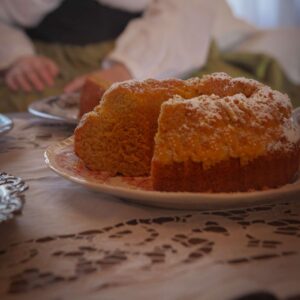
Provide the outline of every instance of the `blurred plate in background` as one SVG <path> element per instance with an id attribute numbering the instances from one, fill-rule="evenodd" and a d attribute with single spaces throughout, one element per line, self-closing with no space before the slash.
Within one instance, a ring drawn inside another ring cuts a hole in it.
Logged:
<path id="1" fill-rule="evenodd" d="M 13 121 L 9 118 L 6 116 L 2 114 L 0 114 L 0 135 L 4 134 L 11 130 L 13 127 Z"/>
<path id="2" fill-rule="evenodd" d="M 59 96 L 55 96 L 44 99 L 34 102 L 28 107 L 28 111 L 32 114 L 39 117 L 48 119 L 61 121 L 72 124 L 77 124 L 79 120 L 78 116 L 79 112 L 79 107 L 80 93 L 74 93 L 72 94 L 63 94 Z"/>

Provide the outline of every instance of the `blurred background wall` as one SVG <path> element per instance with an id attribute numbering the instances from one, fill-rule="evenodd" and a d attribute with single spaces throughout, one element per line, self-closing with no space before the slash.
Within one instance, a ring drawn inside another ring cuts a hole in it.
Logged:
<path id="1" fill-rule="evenodd" d="M 236 15 L 241 18 L 262 28 L 287 27 L 300 27 L 300 0 L 227 0 Z"/>

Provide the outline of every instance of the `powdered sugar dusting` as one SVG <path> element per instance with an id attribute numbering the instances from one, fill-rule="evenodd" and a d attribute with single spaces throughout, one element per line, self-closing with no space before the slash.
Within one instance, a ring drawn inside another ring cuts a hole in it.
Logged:
<path id="1" fill-rule="evenodd" d="M 234 78 L 231 77 L 227 74 L 223 72 L 219 72 L 208 75 L 203 76 L 203 80 L 209 80 L 211 79 L 216 80 L 229 81 L 228 85 L 229 84 L 240 83 L 247 85 L 255 86 L 258 87 L 262 87 L 263 85 L 259 82 L 255 80 L 242 77 L 238 77 Z"/>
<path id="2" fill-rule="evenodd" d="M 228 80 L 232 79 L 227 73 L 223 72 L 216 72 L 218 73 L 214 73 L 209 75 L 204 75 L 202 79 L 204 80 L 211 79 L 211 78 L 217 80 Z"/>
<path id="3" fill-rule="evenodd" d="M 132 89 L 133 88 L 137 89 L 138 86 L 142 85 L 145 81 L 133 79 L 129 79 L 131 80 L 128 80 L 120 82 L 116 82 L 111 85 L 106 91 L 103 96 L 103 98 L 107 95 L 105 94 L 109 94 L 114 90 L 120 88 L 118 87 L 123 87 Z"/>
<path id="4" fill-rule="evenodd" d="M 180 96 L 176 96 L 162 104 L 161 116 L 167 108 L 178 106 L 178 111 L 184 111 L 184 119 L 182 113 L 175 117 L 177 124 L 167 133 L 162 136 L 158 135 L 156 141 L 161 146 L 161 154 L 158 149 L 155 155 L 165 155 L 165 159 L 175 161 L 184 161 L 190 159 L 203 162 L 204 167 L 208 167 L 221 160 L 231 157 L 240 157 L 242 164 L 258 156 L 264 155 L 269 151 L 290 151 L 294 149 L 299 141 L 300 135 L 299 125 L 291 119 L 292 106 L 288 96 L 263 85 L 256 81 L 242 78 L 232 79 L 225 73 L 212 74 L 214 75 L 205 76 L 203 80 L 217 79 L 224 80 L 229 80 L 228 86 L 236 82 L 250 84 L 255 87 L 250 97 L 241 92 L 231 96 L 221 97 L 217 95 L 203 95 L 190 99 L 184 99 Z M 182 139 L 182 144 L 189 145 L 188 149 L 179 144 Z M 164 128 L 164 132 L 167 132 L 168 128 Z"/>

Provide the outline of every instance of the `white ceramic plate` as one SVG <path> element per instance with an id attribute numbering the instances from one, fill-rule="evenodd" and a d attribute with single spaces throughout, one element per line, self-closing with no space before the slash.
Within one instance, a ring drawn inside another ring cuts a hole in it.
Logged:
<path id="1" fill-rule="evenodd" d="M 51 97 L 41 100 L 34 102 L 28 107 L 28 111 L 32 114 L 39 117 L 48 119 L 61 121 L 72 124 L 77 124 L 79 120 L 78 116 L 79 110 L 79 101 L 80 97 L 79 93 L 75 93 L 71 94 L 65 94 L 58 96 Z"/>
<path id="2" fill-rule="evenodd" d="M 125 199 L 140 203 L 154 206 L 178 209 L 195 209 L 208 210 L 223 209 L 235 207 L 242 207 L 263 204 L 275 201 L 285 201 L 300 195 L 300 178 L 292 184 L 288 184 L 280 188 L 263 191 L 240 193 L 197 193 L 175 192 L 166 192 L 152 191 L 151 182 L 148 177 L 135 177 L 111 176 L 104 172 L 97 172 L 88 170 L 76 155 L 73 150 L 73 136 L 57 144 L 53 144 L 45 151 L 45 158 L 46 162 L 53 171 L 70 180 L 92 189 Z"/>
<path id="3" fill-rule="evenodd" d="M 4 134 L 11 130 L 13 127 L 13 121 L 11 119 L 4 115 L 0 114 L 0 135 Z"/>

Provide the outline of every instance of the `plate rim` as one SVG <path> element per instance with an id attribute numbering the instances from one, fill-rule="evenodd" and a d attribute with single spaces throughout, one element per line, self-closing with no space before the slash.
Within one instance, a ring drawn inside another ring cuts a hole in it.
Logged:
<path id="1" fill-rule="evenodd" d="M 0 114 L 0 119 L 4 119 L 6 123 L 2 124 L 1 123 L 0 121 L 0 136 L 8 132 L 13 129 L 14 125 L 14 124 L 13 120 L 9 117 L 1 113 Z"/>
<path id="2" fill-rule="evenodd" d="M 260 203 L 265 204 L 275 194 L 277 198 L 288 194 L 291 195 L 300 191 L 300 178 L 295 183 L 287 184 L 279 188 L 259 191 L 228 193 L 204 193 L 182 192 L 173 192 L 151 191 L 144 190 L 111 185 L 106 183 L 97 183 L 89 180 L 79 175 L 70 174 L 62 170 L 53 159 L 56 151 L 72 144 L 74 140 L 74 136 L 72 136 L 62 141 L 51 145 L 44 152 L 45 161 L 49 168 L 61 176 L 71 181 L 100 192 L 123 198 L 137 201 L 141 203 L 146 202 L 156 204 L 157 200 L 152 198 L 158 198 L 166 202 L 166 204 L 171 201 L 181 198 L 185 201 L 188 199 L 190 201 L 200 201 L 204 199 L 207 201 L 226 201 L 225 206 L 229 206 L 238 201 L 244 201 L 246 206 L 250 205 L 246 202 L 253 201 L 253 205 Z M 217 206 L 216 202 L 214 202 L 212 206 Z M 238 207 L 241 207 L 243 203 L 239 203 Z M 139 199 L 143 196 L 143 200 Z M 262 201 L 263 197 L 266 201 Z"/>

